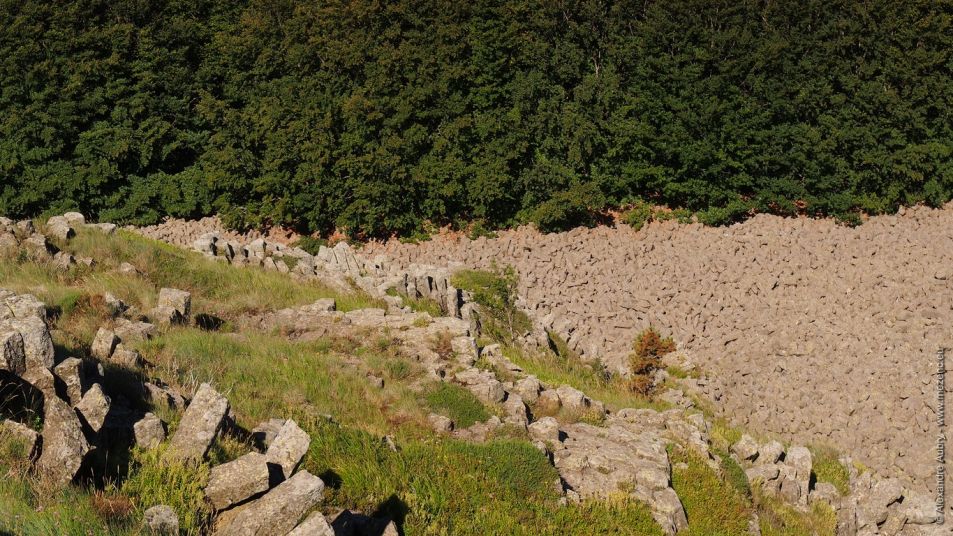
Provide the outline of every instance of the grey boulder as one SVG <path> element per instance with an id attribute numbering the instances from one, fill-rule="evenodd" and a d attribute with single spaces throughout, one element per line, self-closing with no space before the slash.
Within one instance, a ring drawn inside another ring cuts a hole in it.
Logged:
<path id="1" fill-rule="evenodd" d="M 228 400 L 216 391 L 208 383 L 202 383 L 188 406 L 171 441 L 171 451 L 180 458 L 192 460 L 202 460 L 219 432 L 229 408 Z"/>

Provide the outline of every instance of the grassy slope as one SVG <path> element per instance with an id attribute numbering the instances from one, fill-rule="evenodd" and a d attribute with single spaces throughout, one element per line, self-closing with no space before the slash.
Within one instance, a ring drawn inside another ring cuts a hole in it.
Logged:
<path id="1" fill-rule="evenodd" d="M 324 508 L 345 507 L 393 515 L 402 521 L 406 534 L 588 534 L 592 533 L 659 534 L 645 506 L 632 503 L 590 503 L 562 508 L 555 486 L 558 475 L 543 454 L 524 441 L 501 439 L 482 444 L 471 444 L 434 436 L 425 425 L 430 406 L 426 394 L 411 390 L 408 380 L 417 378 L 413 362 L 391 351 L 386 341 L 331 338 L 310 342 L 291 342 L 266 332 L 227 333 L 230 323 L 244 314 L 308 303 L 323 297 L 335 297 L 343 310 L 381 304 L 361 294 L 341 296 L 319 285 L 292 281 L 289 277 L 252 269 L 237 269 L 126 233 L 108 237 L 82 231 L 65 249 L 95 258 L 98 265 L 64 274 L 42 265 L 0 260 L 0 286 L 35 294 L 57 312 L 55 339 L 60 351 L 82 356 L 106 313 L 96 297 L 109 291 L 145 312 L 153 306 L 158 287 L 171 286 L 192 291 L 194 312 L 214 315 L 226 321 L 226 333 L 208 333 L 195 328 L 171 328 L 140 348 L 156 367 L 149 373 L 171 383 L 187 387 L 209 379 L 229 396 L 241 426 L 248 430 L 269 417 L 294 417 L 314 438 L 304 466 L 330 483 Z M 32 479 L 11 478 L 0 487 L 0 503 L 11 515 L 1 517 L 0 530 L 47 534 L 47 526 L 69 527 L 70 533 L 121 534 L 136 530 L 136 521 L 148 502 L 136 503 L 136 497 L 172 497 L 184 491 L 168 488 L 167 471 L 154 456 L 138 454 L 134 459 L 137 475 L 113 486 L 114 500 L 75 487 L 56 497 L 39 493 Z M 227 438 L 213 448 L 213 457 L 219 462 L 239 455 L 249 447 Z M 449 409 L 463 408 L 482 416 L 463 396 L 450 397 Z M 143 275 L 119 275 L 114 269 L 122 262 L 131 262 Z M 386 387 L 380 390 L 365 379 L 367 371 L 386 378 Z M 392 452 L 380 439 L 385 435 L 394 435 L 400 450 Z M 133 507 L 118 511 L 110 506 L 124 500 Z M 0 459 L 0 471 L 12 466 L 12 461 Z M 361 357 L 361 367 L 353 366 L 353 356 Z"/>
<path id="2" fill-rule="evenodd" d="M 401 521 L 406 534 L 660 534 L 645 507 L 625 500 L 599 501 L 560 507 L 555 486 L 558 475 L 546 458 L 526 441 L 502 438 L 475 445 L 433 435 L 426 423 L 426 415 L 435 408 L 461 421 L 482 420 L 494 410 L 482 406 L 465 391 L 433 384 L 422 391 L 412 386 L 420 376 L 414 361 L 397 353 L 384 335 L 357 340 L 339 337 L 294 343 L 270 333 L 234 331 L 235 320 L 245 314 L 308 303 L 323 297 L 335 297 L 342 310 L 381 304 L 361 294 L 341 296 L 327 288 L 254 269 L 237 269 L 124 232 L 110 238 L 83 231 L 66 249 L 96 258 L 98 265 L 64 274 L 41 265 L 0 260 L 0 287 L 34 293 L 58 313 L 54 338 L 60 351 L 82 356 L 106 313 L 96 296 L 109 291 L 143 311 L 150 309 L 160 286 L 171 286 L 192 291 L 194 312 L 215 315 L 225 321 L 225 329 L 217 334 L 189 327 L 173 327 L 139 348 L 155 366 L 149 374 L 187 389 L 202 381 L 213 381 L 231 400 L 240 426 L 248 430 L 269 417 L 293 417 L 312 435 L 312 444 L 303 465 L 330 485 L 323 508 L 357 508 L 369 513 L 387 513 Z M 165 467 L 155 454 L 134 453 L 135 476 L 97 493 L 74 488 L 54 495 L 15 470 L 16 460 L 0 452 L 0 471 L 14 475 L 0 483 L 0 531 L 48 535 L 65 528 L 71 533 L 120 534 L 135 532 L 142 509 L 158 501 L 197 507 L 201 494 L 181 482 L 201 482 L 204 468 Z M 737 493 L 731 484 L 689 459 L 687 469 L 675 469 L 675 487 L 684 498 L 694 533 L 731 533 L 741 525 L 733 509 Z M 571 357 L 542 357 L 507 349 L 509 357 L 547 382 L 573 384 L 616 408 L 648 405 L 647 401 Z M 222 438 L 211 451 L 214 464 L 236 457 L 250 449 L 240 438 Z M 122 261 L 134 264 L 143 275 L 123 276 L 114 270 Z M 386 379 L 382 390 L 366 380 L 367 372 Z M 701 509 L 693 501 L 710 496 L 723 498 Z M 400 449 L 392 451 L 381 440 L 384 435 L 394 436 Z M 155 408 L 175 428 L 174 412 Z M 197 518 L 186 524 L 197 532 L 203 521 Z"/>

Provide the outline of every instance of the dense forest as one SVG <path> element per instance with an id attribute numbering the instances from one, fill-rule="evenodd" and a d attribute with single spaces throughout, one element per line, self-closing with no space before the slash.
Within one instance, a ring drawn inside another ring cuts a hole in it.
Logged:
<path id="1" fill-rule="evenodd" d="M 705 223 L 722 224 L 758 213 L 829 215 L 855 222 L 859 214 L 889 212 L 906 203 L 942 204 L 953 197 L 953 7 L 951 0 L 668 0 L 664 1 L 444 0 L 0 0 L 0 215 L 31 216 L 73 209 L 116 222 L 149 223 L 169 215 L 189 218 L 217 212 L 236 228 L 280 223 L 308 233 L 343 229 L 356 238 L 414 234 L 426 224 L 496 227 L 536 220 L 548 228 L 587 223 L 601 210 L 641 200 L 691 210 Z"/>

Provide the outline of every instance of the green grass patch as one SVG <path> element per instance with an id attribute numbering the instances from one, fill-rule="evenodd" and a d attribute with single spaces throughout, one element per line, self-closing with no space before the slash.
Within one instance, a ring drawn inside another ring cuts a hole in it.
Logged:
<path id="1" fill-rule="evenodd" d="M 166 381 L 190 388 L 200 381 L 210 381 L 229 398 L 238 414 L 252 420 L 251 427 L 272 416 L 292 417 L 302 421 L 313 420 L 325 414 L 333 415 L 342 422 L 359 425 L 382 434 L 391 432 L 392 423 L 423 422 L 424 417 L 416 401 L 417 394 L 399 382 L 393 382 L 380 389 L 370 386 L 365 371 L 349 363 L 344 352 L 358 353 L 366 359 L 377 351 L 374 339 L 364 341 L 368 346 L 354 347 L 354 341 L 346 341 L 340 347 L 333 338 L 307 342 L 293 342 L 276 335 L 256 333 L 251 336 L 211 333 L 192 328 L 177 328 L 139 346 L 145 357 L 156 364 Z M 388 360 L 387 356 L 377 355 L 377 359 Z"/>
<path id="2" fill-rule="evenodd" d="M 168 454 L 167 445 L 163 444 L 156 448 L 148 450 L 134 449 L 132 455 L 132 469 L 130 478 L 122 484 L 121 491 L 133 500 L 140 519 L 143 512 L 152 506 L 161 504 L 170 506 L 179 516 L 180 531 L 189 534 L 201 534 L 207 527 L 211 510 L 205 500 L 204 488 L 208 480 L 210 466 L 206 463 L 195 463 L 183 462 Z"/>
<path id="3" fill-rule="evenodd" d="M 425 395 L 426 402 L 431 411 L 446 416 L 454 421 L 455 425 L 460 428 L 466 428 L 478 422 L 483 422 L 490 418 L 491 414 L 480 400 L 468 390 L 461 386 L 448 383 L 440 382 L 435 384 Z"/>
<path id="4" fill-rule="evenodd" d="M 675 447 L 669 454 L 673 465 L 672 485 L 682 502 L 689 524 L 688 529 L 678 534 L 690 536 L 734 536 L 747 533 L 748 521 L 751 511 L 751 504 L 745 495 L 729 482 L 723 480 L 695 453 Z M 681 462 L 688 467 L 678 467 Z"/>
<path id="5" fill-rule="evenodd" d="M 714 447 L 711 451 L 720 458 L 721 462 L 720 464 L 724 480 L 743 496 L 749 500 L 752 496 L 752 491 L 746 474 L 743 468 L 730 456 L 728 452 Z"/>
<path id="6" fill-rule="evenodd" d="M 813 458 L 813 468 L 817 481 L 831 483 L 838 491 L 842 496 L 849 494 L 849 470 L 839 460 L 840 456 L 836 449 L 827 445 L 817 445 L 810 448 Z"/>
<path id="7" fill-rule="evenodd" d="M 802 512 L 782 502 L 779 498 L 766 496 L 756 493 L 755 497 L 758 507 L 760 526 L 762 536 L 801 536 L 805 535 L 834 536 L 836 532 L 836 514 L 831 507 L 823 503 L 814 503 L 807 512 Z"/>
<path id="8" fill-rule="evenodd" d="M 377 436 L 329 423 L 317 425 L 305 464 L 307 469 L 333 483 L 326 498 L 328 505 L 348 505 L 367 511 L 376 511 L 402 520 L 405 534 L 438 534 L 481 535 L 485 534 L 548 535 L 626 534 L 633 535 L 660 535 L 661 531 L 644 505 L 632 502 L 614 504 L 600 501 L 560 507 L 553 483 L 558 475 L 545 456 L 525 441 L 499 440 L 476 444 L 444 439 L 403 444 L 397 453 L 383 446 Z"/>

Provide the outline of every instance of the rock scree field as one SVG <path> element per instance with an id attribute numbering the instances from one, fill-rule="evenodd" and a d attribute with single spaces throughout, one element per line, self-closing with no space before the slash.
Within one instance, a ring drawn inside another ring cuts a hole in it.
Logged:
<path id="1" fill-rule="evenodd" d="M 609 226 L 544 236 L 525 228 L 474 241 L 442 236 L 418 244 L 312 245 L 305 252 L 291 235 L 226 232 L 215 219 L 175 221 L 144 228 L 89 223 L 77 212 L 38 221 L 0 219 L 0 387 L 3 399 L 0 427 L 0 531 L 16 534 L 269 534 L 378 536 L 384 534 L 776 534 L 780 535 L 945 534 L 935 507 L 936 488 L 920 465 L 931 466 L 931 351 L 945 341 L 940 325 L 950 313 L 944 265 L 952 250 L 944 225 L 951 210 L 909 209 L 904 215 L 879 217 L 854 230 L 826 221 L 758 217 L 727 229 L 653 222 L 639 230 Z"/>
<path id="2" fill-rule="evenodd" d="M 410 245 L 394 241 L 364 247 L 366 256 L 384 255 L 394 265 L 459 263 L 470 267 L 513 266 L 519 275 L 519 292 L 525 308 L 578 352 L 602 360 L 615 369 L 623 366 L 634 336 L 650 325 L 673 335 L 695 364 L 710 373 L 710 381 L 695 387 L 739 424 L 799 442 L 825 442 L 837 446 L 876 470 L 915 483 L 924 491 L 936 489 L 936 351 L 953 343 L 953 206 L 940 210 L 913 208 L 900 215 L 876 217 L 853 229 L 829 221 L 762 216 L 723 229 L 663 222 L 637 232 L 626 226 L 579 229 L 566 233 L 540 234 L 528 227 L 501 233 L 496 239 L 440 238 Z"/>

